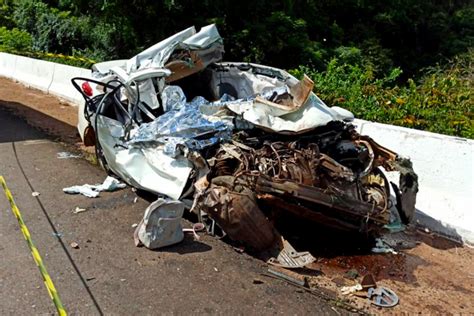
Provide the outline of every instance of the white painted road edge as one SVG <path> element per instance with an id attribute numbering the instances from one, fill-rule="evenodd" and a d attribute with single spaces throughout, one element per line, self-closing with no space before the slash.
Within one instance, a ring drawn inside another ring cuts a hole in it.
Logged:
<path id="1" fill-rule="evenodd" d="M 416 205 L 417 209 L 416 220 L 419 225 L 427 228 L 432 231 L 474 246 L 474 140 L 454 137 L 395 126 L 360 120 L 355 120 L 359 132 L 369 136 L 382 145 L 412 160 L 415 172 L 419 175 L 419 191 Z M 0 75 L 20 82 L 28 86 L 34 87 L 59 97 L 74 105 L 83 105 L 83 99 L 70 83 L 70 79 L 74 77 L 90 77 L 90 70 L 3 53 L 0 53 Z"/>

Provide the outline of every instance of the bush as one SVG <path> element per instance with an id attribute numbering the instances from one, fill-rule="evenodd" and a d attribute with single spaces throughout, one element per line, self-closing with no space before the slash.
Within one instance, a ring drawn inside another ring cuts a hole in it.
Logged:
<path id="1" fill-rule="evenodd" d="M 32 37 L 28 32 L 20 30 L 16 28 L 9 30 L 4 27 L 0 27 L 0 51 L 24 56 L 46 60 L 59 63 L 66 64 L 78 67 L 90 68 L 96 61 L 80 56 L 76 52 L 72 55 L 67 55 L 41 52 L 33 50 L 33 42 Z"/>
<path id="2" fill-rule="evenodd" d="M 8 1 L 4 0 L 0 0 L 0 26 L 4 26 L 10 29 L 14 27 L 16 25 L 15 24 L 12 18 L 12 14 L 13 8 L 8 3 Z"/>
<path id="3" fill-rule="evenodd" d="M 322 49 L 318 43 L 309 39 L 307 24 L 305 20 L 292 17 L 281 11 L 275 11 L 270 14 L 257 23 L 249 25 L 242 29 L 236 31 L 231 35 L 230 40 L 226 42 L 226 46 L 229 50 L 230 55 L 237 56 L 237 60 L 241 59 L 248 62 L 265 63 L 269 61 L 281 67 L 290 67 L 296 64 L 307 64 L 315 66 L 319 66 L 324 65 L 324 58 L 326 54 L 326 50 Z"/>
<path id="4" fill-rule="evenodd" d="M 50 8 L 44 3 L 40 1 L 29 1 L 21 0 L 17 2 L 14 12 L 14 17 L 18 26 L 33 35 L 33 49 L 36 51 L 42 51 L 58 53 L 71 54 L 73 48 L 81 45 L 84 41 L 83 30 L 89 22 L 82 19 L 71 16 L 69 12 Z"/>
<path id="5" fill-rule="evenodd" d="M 18 0 L 14 8 L 13 15 L 18 27 L 27 31 L 32 34 L 34 51 L 48 52 L 60 54 L 75 55 L 79 52 L 80 55 L 85 55 L 97 60 L 107 60 L 119 58 L 121 52 L 135 46 L 135 38 L 128 21 L 122 17 L 115 17 L 113 22 L 109 23 L 102 20 L 95 20 L 94 17 L 83 15 L 75 16 L 69 11 L 62 11 L 56 8 L 49 7 L 46 3 L 36 0 Z"/>
<path id="6" fill-rule="evenodd" d="M 5 27 L 0 27 L 0 51 L 7 52 L 12 52 L 12 53 L 20 51 L 30 51 L 32 46 L 32 38 L 30 34 L 24 31 L 14 28 L 11 30 L 9 30 Z"/>
<path id="7" fill-rule="evenodd" d="M 474 95 L 473 72 L 474 50 L 459 56 L 444 67 L 438 66 L 425 70 L 426 74 L 417 84 L 411 79 L 403 86 L 396 85 L 396 79 L 401 75 L 401 70 L 396 68 L 386 75 L 380 78 L 376 77 L 370 65 L 351 65 L 343 63 L 338 59 L 332 59 L 324 72 L 318 72 L 306 67 L 301 67 L 290 72 L 299 77 L 304 73 L 308 74 L 315 82 L 315 92 L 329 105 L 335 105 L 343 107 L 353 112 L 356 117 L 363 119 L 450 135 L 470 138 L 474 138 Z"/>
<path id="8" fill-rule="evenodd" d="M 426 74 L 417 86 L 413 80 L 409 80 L 408 87 L 402 90 L 399 97 L 405 102 L 402 108 L 405 108 L 407 113 L 398 123 L 410 127 L 418 128 L 430 131 L 469 138 L 474 138 L 474 80 L 474 50 L 468 51 L 468 53 L 458 56 L 445 67 L 432 67 L 426 70 Z"/>

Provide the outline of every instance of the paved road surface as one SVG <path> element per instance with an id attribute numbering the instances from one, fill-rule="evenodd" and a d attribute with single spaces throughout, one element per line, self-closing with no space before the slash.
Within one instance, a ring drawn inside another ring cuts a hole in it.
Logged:
<path id="1" fill-rule="evenodd" d="M 64 194 L 62 188 L 70 185 L 102 182 L 106 174 L 82 159 L 57 159 L 57 153 L 68 150 L 0 107 L 0 175 L 4 176 L 67 310 L 74 314 L 159 314 L 163 313 L 250 314 L 327 314 L 336 312 L 327 303 L 282 282 L 260 276 L 266 270 L 263 263 L 244 254 L 238 254 L 229 245 L 205 235 L 199 243 L 188 236 L 182 244 L 159 251 L 153 251 L 133 246 L 132 224 L 139 221 L 148 203 L 140 199 L 134 204 L 135 195 L 129 188 L 118 192 L 104 193 L 96 199 Z M 40 275 L 3 192 L 0 192 L 0 314 L 54 314 L 55 310 L 44 286 Z M 71 212 L 77 207 L 87 208 L 87 212 L 76 214 Z M 70 242 L 78 242 L 80 249 L 72 249 Z M 255 279 L 263 280 L 264 284 L 254 284 Z M 41 194 L 37 197 L 32 196 L 33 190 Z"/>

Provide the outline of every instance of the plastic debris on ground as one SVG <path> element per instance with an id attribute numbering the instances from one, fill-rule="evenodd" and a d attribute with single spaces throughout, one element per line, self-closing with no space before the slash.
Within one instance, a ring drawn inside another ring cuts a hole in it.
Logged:
<path id="1" fill-rule="evenodd" d="M 74 154 L 69 152 L 58 152 L 57 154 L 57 158 L 60 159 L 68 159 L 81 158 L 81 155 Z"/>
<path id="2" fill-rule="evenodd" d="M 377 238 L 376 241 L 375 247 L 374 247 L 370 250 L 374 253 L 378 253 L 383 254 L 390 253 L 395 255 L 399 253 L 397 252 L 380 238 Z"/>
<path id="3" fill-rule="evenodd" d="M 347 295 L 363 290 L 362 285 L 358 284 L 351 286 L 346 286 L 341 288 L 341 292 L 343 295 Z"/>
<path id="4" fill-rule="evenodd" d="M 95 198 L 99 196 L 100 192 L 105 191 L 111 192 L 114 191 L 125 188 L 127 185 L 114 178 L 109 175 L 102 184 L 98 184 L 92 185 L 88 184 L 72 186 L 71 187 L 63 188 L 63 192 L 70 194 L 81 194 L 87 197 L 91 198 Z"/>
<path id="5" fill-rule="evenodd" d="M 371 303 L 379 307 L 389 308 L 392 307 L 396 306 L 399 302 L 399 298 L 398 298 L 397 294 L 388 288 L 384 287 L 378 287 L 376 288 L 370 288 L 368 291 L 367 296 Z"/>
<path id="6" fill-rule="evenodd" d="M 200 223 L 194 223 L 192 227 L 193 228 L 183 228 L 183 232 L 186 233 L 192 233 L 195 240 L 200 240 L 200 236 L 197 233 L 205 230 L 205 228 L 204 224 Z"/>
<path id="7" fill-rule="evenodd" d="M 88 210 L 85 208 L 76 207 L 73 211 L 74 214 L 83 213 L 81 212 L 85 212 Z"/>
<path id="8" fill-rule="evenodd" d="M 363 298 L 367 298 L 371 304 L 381 307 L 390 308 L 388 307 L 393 307 L 399 303 L 399 299 L 397 295 L 391 290 L 385 287 L 378 286 L 373 275 L 369 273 L 362 277 L 361 282 L 351 286 L 343 286 L 340 290 L 343 295 L 352 295 Z"/>
<path id="9" fill-rule="evenodd" d="M 155 249 L 160 248 L 182 242 L 184 235 L 181 224 L 181 220 L 184 210 L 184 205 L 182 202 L 168 199 L 162 199 L 160 198 L 149 205 L 145 212 L 143 219 L 136 228 L 136 236 L 138 237 L 138 241 L 149 249 Z"/>

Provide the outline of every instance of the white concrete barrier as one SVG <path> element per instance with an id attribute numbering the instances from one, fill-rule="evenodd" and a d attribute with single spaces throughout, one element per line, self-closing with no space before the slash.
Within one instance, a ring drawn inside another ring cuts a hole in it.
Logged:
<path id="1" fill-rule="evenodd" d="M 370 136 L 378 143 L 412 160 L 414 169 L 419 177 L 419 191 L 416 204 L 417 212 L 416 218 L 420 224 L 436 232 L 474 245 L 474 141 L 467 139 L 448 136 L 406 128 L 360 120 L 356 120 L 360 133 Z"/>
<path id="2" fill-rule="evenodd" d="M 14 79 L 26 85 L 43 91 L 47 91 L 52 81 L 54 73 L 55 64 L 51 62 L 20 56 L 16 56 L 16 65 L 14 75 Z"/>
<path id="3" fill-rule="evenodd" d="M 15 70 L 17 56 L 12 54 L 4 53 L 0 52 L 0 76 L 3 76 L 9 78 L 13 78 Z"/>
<path id="4" fill-rule="evenodd" d="M 66 65 L 5 53 L 0 53 L 0 75 L 20 82 L 24 84 L 54 95 L 63 99 L 74 105 L 82 104 L 84 101 L 81 95 L 72 85 L 70 80 L 75 77 L 91 77 L 91 71 L 87 69 Z"/>
<path id="5" fill-rule="evenodd" d="M 54 74 L 52 82 L 48 90 L 48 92 L 75 104 L 77 105 L 82 103 L 84 100 L 80 93 L 77 91 L 71 83 L 71 79 L 75 77 L 91 77 L 91 71 L 83 68 L 80 68 L 67 65 L 57 64 L 56 62 L 54 70 Z"/>

